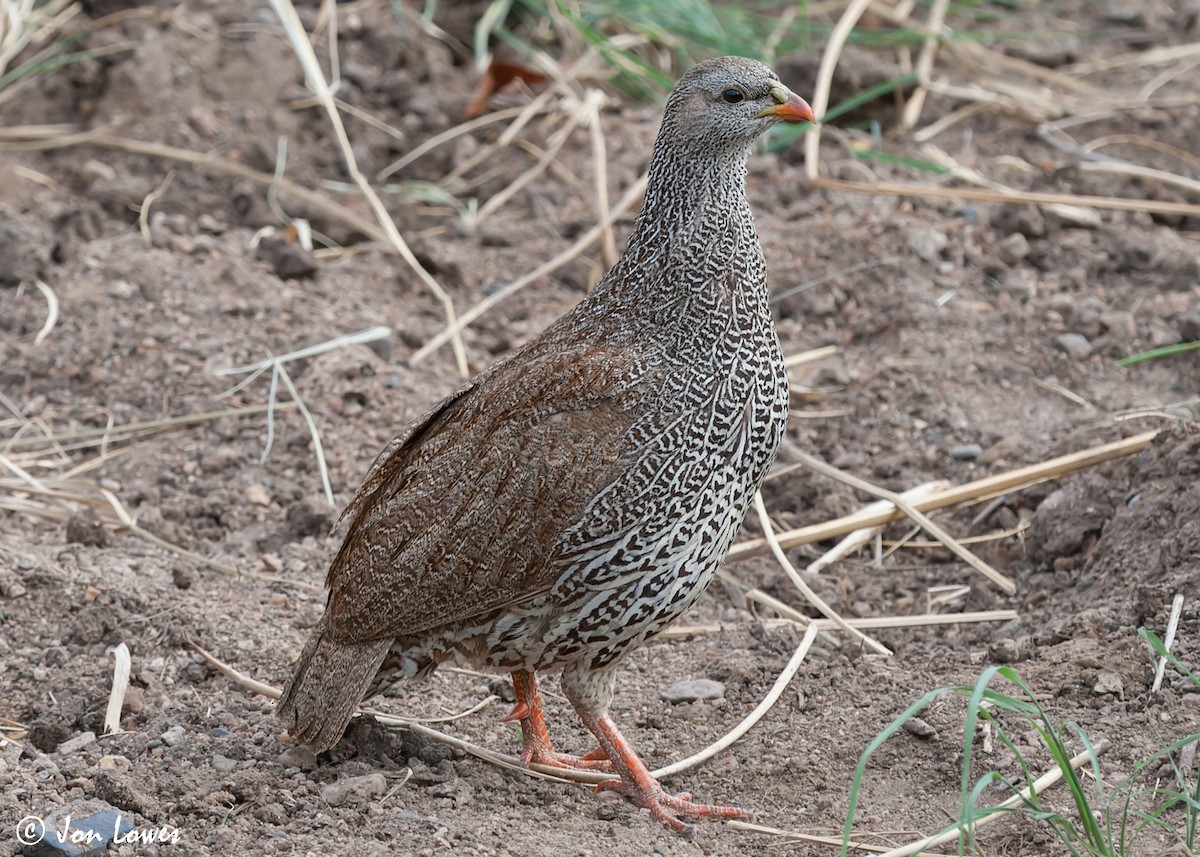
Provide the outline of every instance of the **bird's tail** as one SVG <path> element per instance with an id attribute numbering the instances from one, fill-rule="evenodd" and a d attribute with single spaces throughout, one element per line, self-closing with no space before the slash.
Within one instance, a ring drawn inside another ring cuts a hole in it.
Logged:
<path id="1" fill-rule="evenodd" d="M 292 678 L 284 689 L 276 710 L 277 716 L 286 722 L 291 738 L 298 743 L 311 746 L 316 753 L 328 750 L 337 743 L 376 675 L 392 643 L 390 638 L 359 643 L 341 643 L 330 639 L 327 615 L 313 631 L 296 665 Z"/>

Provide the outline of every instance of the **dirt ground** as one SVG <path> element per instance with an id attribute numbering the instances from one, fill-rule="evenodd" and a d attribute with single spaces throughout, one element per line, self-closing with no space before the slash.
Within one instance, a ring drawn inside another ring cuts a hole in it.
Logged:
<path id="1" fill-rule="evenodd" d="M 0 749 L 0 853 L 21 854 L 16 820 L 117 809 L 139 829 L 177 828 L 178 843 L 113 845 L 123 855 L 337 854 L 638 855 L 830 854 L 832 849 L 704 823 L 688 842 L 624 803 L 598 799 L 582 786 L 534 779 L 404 732 L 360 721 L 336 749 L 321 758 L 283 743 L 271 700 L 234 685 L 186 645 L 190 637 L 245 674 L 280 687 L 322 607 L 321 581 L 338 540 L 328 529 L 387 439 L 460 383 L 449 347 L 414 365 L 410 357 L 444 326 L 439 304 L 401 261 L 315 205 L 269 195 L 261 184 L 166 159 L 83 144 L 0 155 L 0 385 L 4 438 L 92 429 L 267 403 L 268 375 L 230 393 L 242 376 L 215 373 L 381 324 L 395 331 L 388 343 L 342 349 L 287 365 L 319 431 L 338 505 L 325 503 L 311 435 L 294 407 L 277 412 L 272 435 L 262 410 L 98 446 L 0 447 L 5 502 L 34 501 L 8 463 L 45 482 L 71 477 L 86 497 L 108 490 L 145 530 L 208 559 L 273 579 L 231 575 L 79 514 L 64 522 L 25 510 L 0 514 L 0 715 L 13 725 Z M 924 613 L 932 586 L 970 586 L 945 612 L 1013 608 L 1019 621 L 874 632 L 896 655 L 871 656 L 835 638 L 821 639 L 782 698 L 745 738 L 706 764 L 667 780 L 669 788 L 752 810 L 760 824 L 817 834 L 841 831 L 854 764 L 870 740 L 927 689 L 972 682 L 990 665 L 1010 660 L 1055 716 L 1113 744 L 1100 763 L 1112 786 L 1160 747 L 1200 730 L 1200 691 L 1169 671 L 1161 692 L 1151 693 L 1154 665 L 1137 627 L 1163 634 L 1173 595 L 1186 596 L 1176 649 L 1183 662 L 1200 666 L 1200 431 L 1200 352 L 1122 369 L 1115 358 L 1200 336 L 1200 220 L 1101 210 L 1090 226 L 1038 207 L 841 193 L 809 187 L 800 144 L 753 160 L 750 184 L 786 354 L 837 344 L 836 357 L 798 370 L 789 444 L 895 490 L 939 478 L 961 483 L 1153 428 L 1163 431 L 1146 451 L 1008 497 L 980 521 L 977 506 L 937 516 L 959 536 L 1028 529 L 977 548 L 1019 586 L 1010 598 L 940 549 L 904 549 L 879 566 L 863 555 L 816 576 L 811 585 L 846 616 Z M 287 177 L 361 213 L 322 113 L 302 105 L 302 75 L 268 7 L 221 0 L 147 4 L 80 43 L 115 52 L 49 72 L 2 109 L 2 126 L 63 124 L 181 148 L 270 173 L 285 139 Z M 798 632 L 751 616 L 734 586 L 715 584 L 683 624 L 721 624 L 720 632 L 650 643 L 627 660 L 613 712 L 652 768 L 683 757 L 718 739 L 759 703 L 798 644 Z M 550 168 L 472 230 L 450 205 L 421 203 L 381 181 L 400 229 L 461 311 L 560 252 L 593 224 L 590 137 L 576 130 Z M 342 99 L 398 128 L 403 139 L 349 119 L 356 153 L 367 175 L 460 120 L 477 78 L 467 58 L 382 2 L 356 4 L 341 19 Z M 948 698 L 923 712 L 936 737 L 897 733 L 872 760 L 855 824 L 896 844 L 944 826 L 958 811 L 963 704 Z M 1047 66 L 1197 41 L 1196 5 L 1151 3 L 1132 15 L 1109 4 L 1062 2 L 1012 8 L 996 27 L 1055 37 L 1017 39 L 1012 52 Z M 1025 190 L 1187 200 L 1186 190 L 1084 170 L 1017 118 L 986 112 L 934 139 L 960 161 Z M 1181 68 L 1147 105 L 1088 125 L 1083 139 L 1125 134 L 1105 152 L 1199 179 L 1200 68 Z M 533 335 L 582 296 L 601 263 L 597 247 L 489 310 L 463 335 L 473 373 Z M 377 706 L 405 716 L 434 717 L 487 705 L 439 728 L 504 753 L 517 750 L 502 681 L 446 669 L 425 684 L 397 687 Z M 612 91 L 602 119 L 608 144 L 610 200 L 618 198 L 646 165 L 659 109 Z M 802 526 L 850 512 L 866 501 L 848 488 L 800 470 L 769 482 L 764 499 L 780 527 Z M 845 132 L 824 134 L 822 172 L 847 178 L 932 181 L 901 164 L 851 159 Z M 1047 827 L 1013 817 L 980 834 L 990 855 L 1063 854 Z M 436 182 L 494 139 L 501 123 L 438 148 L 388 181 Z M 471 170 L 459 197 L 487 202 L 538 157 L 513 146 Z M 280 226 L 273 204 L 352 251 L 313 259 L 284 236 L 251 243 L 261 226 Z M 123 641 L 132 653 L 132 681 L 119 734 L 97 739 L 112 680 L 112 648 Z M 738 579 L 797 605 L 799 595 L 769 557 L 730 566 Z M 1165 70 L 1147 63 L 1092 73 L 1086 80 L 1112 93 L 1134 93 Z M 560 747 L 580 752 L 591 745 L 549 678 L 547 708 Z M 478 8 L 438 3 L 441 28 L 467 44 Z M 668 703 L 662 692 L 683 679 L 721 682 L 720 698 Z M 809 93 L 815 61 L 788 57 L 778 70 L 795 92 Z M 889 134 L 895 106 L 873 105 L 890 151 L 921 158 L 918 145 Z M 976 755 L 974 773 L 1019 773 L 1008 750 Z M 1005 721 L 1035 766 L 1049 764 L 1030 726 Z M 561 117 L 534 121 L 519 136 L 542 150 Z M 37 342 L 48 312 L 37 278 L 58 297 L 58 324 Z M 1134 853 L 1163 854 L 1173 840 L 1148 832 Z M 959 102 L 931 97 L 921 124 L 949 114 Z M 125 5 L 94 1 L 85 13 L 96 19 Z M 802 567 L 829 545 L 790 551 Z M 1116 412 L 1155 407 L 1157 413 L 1117 422 Z M 1154 763 L 1142 778 L 1171 777 L 1169 765 Z M 1049 792 L 1049 806 L 1067 811 L 1066 793 Z M 498 97 L 498 108 L 526 102 L 519 92 Z M 864 54 L 843 60 L 851 79 Z"/>

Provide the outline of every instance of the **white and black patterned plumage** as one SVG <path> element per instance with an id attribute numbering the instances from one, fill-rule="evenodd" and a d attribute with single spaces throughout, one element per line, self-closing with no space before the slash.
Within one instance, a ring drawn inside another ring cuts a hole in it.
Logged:
<path id="1" fill-rule="evenodd" d="M 667 103 L 652 157 L 644 207 L 622 258 L 581 303 L 523 348 L 484 372 L 395 439 L 380 455 L 348 509 L 350 530 L 328 574 L 329 606 L 300 659 L 278 709 L 296 739 L 324 750 L 337 742 L 358 702 L 399 678 L 424 675 L 453 654 L 482 669 L 562 672 L 564 690 L 579 711 L 602 712 L 611 701 L 614 670 L 621 658 L 682 614 L 703 592 L 721 563 L 776 453 L 788 416 L 788 383 L 768 304 L 763 255 L 745 193 L 746 161 L 756 137 L 780 119 L 812 118 L 810 111 L 767 67 L 748 59 L 726 57 L 701 63 L 683 76 Z"/>

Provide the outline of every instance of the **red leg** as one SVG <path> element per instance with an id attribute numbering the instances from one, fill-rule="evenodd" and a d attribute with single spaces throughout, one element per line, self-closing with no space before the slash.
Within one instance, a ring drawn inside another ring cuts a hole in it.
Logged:
<path id="1" fill-rule="evenodd" d="M 649 809 L 652 815 L 682 833 L 690 828 L 681 818 L 702 818 L 750 820 L 751 814 L 739 808 L 692 803 L 690 794 L 684 793 L 674 796 L 665 792 L 620 732 L 608 711 L 597 713 L 582 709 L 576 704 L 576 709 L 585 725 L 595 736 L 621 779 L 607 780 L 597 786 L 596 791 L 615 791 L 627 797 L 639 806 Z"/>
<path id="2" fill-rule="evenodd" d="M 600 747 L 581 757 L 557 752 L 553 748 L 545 722 L 535 673 L 525 670 L 519 670 L 512 673 L 516 702 L 513 709 L 501 722 L 520 721 L 523 745 L 522 758 L 526 765 L 533 763 L 554 767 L 610 772 L 615 769 Z"/>

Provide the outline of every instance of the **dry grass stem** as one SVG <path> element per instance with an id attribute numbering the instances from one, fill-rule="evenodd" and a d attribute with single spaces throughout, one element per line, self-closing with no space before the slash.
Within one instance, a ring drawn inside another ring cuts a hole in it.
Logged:
<path id="1" fill-rule="evenodd" d="M 259 415 L 267 411 L 270 405 L 252 405 L 198 414 L 91 429 L 83 429 L 56 434 L 47 432 L 44 436 L 17 437 L 4 442 L 1 446 L 6 453 L 17 449 L 54 447 L 63 450 L 108 443 L 121 439 L 139 439 L 153 433 L 200 424 L 220 419 Z M 295 403 L 280 403 L 277 408 L 295 408 Z M 78 444 L 73 447 L 67 444 Z"/>
<path id="2" fill-rule="evenodd" d="M 819 66 L 810 106 L 819 123 L 828 106 L 834 70 L 851 32 L 864 12 L 874 0 L 852 0 L 847 6 L 830 34 Z M 818 177 L 821 126 L 815 122 L 805 136 L 805 169 L 810 182 Z"/>
<path id="3" fill-rule="evenodd" d="M 1184 604 L 1184 595 L 1176 594 L 1173 600 L 1172 607 L 1163 641 L 1164 648 L 1169 652 L 1174 644 L 1179 622 Z M 1154 681 L 1152 687 L 1152 692 L 1159 692 L 1164 678 L 1167 661 L 1165 657 L 1160 656 L 1156 668 Z"/>
<path id="4" fill-rule="evenodd" d="M 816 575 L 823 569 L 844 558 L 873 540 L 882 527 L 877 526 L 859 529 L 851 533 L 835 546 L 809 565 L 804 572 L 810 575 Z M 943 479 L 932 482 L 923 484 L 903 492 L 900 496 L 910 503 L 918 503 L 931 495 L 946 490 L 951 484 Z M 864 507 L 863 511 L 870 513 L 885 512 L 896 508 L 890 502 L 881 500 Z"/>
<path id="5" fill-rule="evenodd" d="M 528 106 L 517 106 L 496 111 L 459 124 L 426 140 L 389 165 L 379 172 L 377 178 L 382 180 L 387 178 L 444 144 L 474 131 L 521 115 L 526 112 Z M 540 102 L 534 115 L 551 109 L 546 102 Z"/>
<path id="6" fill-rule="evenodd" d="M 940 40 L 949 0 L 933 0 L 930 7 L 928 24 L 924 28 L 927 34 L 923 44 L 914 70 L 919 84 L 905 106 L 900 123 L 901 130 L 908 131 L 915 127 L 920 118 L 928 90 L 927 85 Z"/>
<path id="7" fill-rule="evenodd" d="M 121 642 L 112 651 L 114 658 L 114 669 L 112 686 L 103 723 L 103 734 L 113 734 L 120 730 L 120 715 L 129 684 L 131 668 L 131 657 L 129 649 L 125 642 Z"/>
<path id="8" fill-rule="evenodd" d="M 154 246 L 149 222 L 151 209 L 154 203 L 161 198 L 169 188 L 174 178 L 175 173 L 171 169 L 157 187 L 145 196 L 140 206 L 138 214 L 138 221 L 139 231 L 146 247 Z"/>
<path id="9" fill-rule="evenodd" d="M 338 139 L 346 168 L 371 208 L 390 245 L 441 304 L 449 328 L 457 331 L 456 313 L 452 299 L 418 261 L 399 232 L 379 197 L 359 169 L 351 145 L 335 103 L 333 93 L 325 79 L 318 60 L 297 13 L 290 0 L 269 0 L 284 27 L 290 44 L 305 73 L 306 79 L 325 108 L 335 135 Z M 469 375 L 465 347 L 459 334 L 450 337 L 459 373 L 465 378 Z"/>
<path id="10" fill-rule="evenodd" d="M 862 645 L 878 654 L 890 656 L 892 652 L 885 646 L 854 628 L 811 588 L 787 558 L 775 535 L 774 528 L 767 512 L 760 492 L 755 492 L 754 505 L 771 551 L 776 560 L 806 600 L 838 628 Z"/>
<path id="11" fill-rule="evenodd" d="M 456 323 L 458 332 L 496 305 L 531 283 L 553 272 L 581 254 L 602 236 L 606 224 L 610 225 L 644 194 L 648 177 L 643 173 L 599 223 L 592 227 L 563 252 L 534 270 L 496 291 L 463 313 Z M 435 335 L 410 358 L 410 363 L 415 366 L 447 342 L 456 332 L 455 328 L 447 328 Z"/>
<path id="12" fill-rule="evenodd" d="M 945 547 L 1008 594 L 1015 592 L 1016 584 L 965 548 L 947 532 L 899 495 L 868 482 L 830 465 L 797 449 L 792 453 L 805 466 L 823 475 L 864 492 L 888 501 L 893 504 L 933 537 L 941 541 Z M 778 547 L 778 541 L 770 547 L 773 553 Z"/>
<path id="13" fill-rule="evenodd" d="M 604 132 L 601 120 L 601 109 L 606 100 L 604 95 L 597 90 L 588 90 L 586 102 L 588 109 L 587 123 L 591 138 L 596 211 L 603 221 L 603 213 L 609 211 L 608 192 L 608 165 Z M 611 222 L 601 222 L 601 258 L 606 269 L 613 267 L 618 260 L 616 241 Z"/>
<path id="14" fill-rule="evenodd" d="M 35 345 L 41 344 L 55 328 L 59 314 L 59 303 L 55 292 L 45 283 L 39 279 L 35 279 L 34 284 L 47 303 L 47 318 L 33 340 Z"/>
<path id="15" fill-rule="evenodd" d="M 847 624 L 859 630 L 891 630 L 964 623 L 995 622 L 1008 622 L 1021 618 L 1016 611 L 1010 609 L 956 613 L 928 613 L 909 616 L 888 616 L 845 619 Z M 705 636 L 727 632 L 738 626 L 716 623 L 670 626 L 656 637 L 663 640 Z M 805 621 L 798 621 L 792 618 L 759 618 L 755 620 L 768 629 L 799 625 L 806 628 L 814 627 L 820 632 L 836 631 L 838 627 L 828 620 L 800 617 Z"/>
<path id="16" fill-rule="evenodd" d="M 921 501 L 918 505 L 922 511 L 931 511 L 1025 488 L 1111 459 L 1134 454 L 1146 448 L 1159 433 L 1155 430 L 979 480 L 959 486 Z M 868 514 L 862 511 L 832 521 L 791 530 L 778 535 L 779 544 L 786 548 L 833 538 L 866 526 L 872 526 L 900 519 L 905 516 L 898 512 Z M 727 557 L 730 562 L 764 554 L 771 549 L 765 538 L 746 540 L 734 546 Z"/>
<path id="17" fill-rule="evenodd" d="M 836 346 L 831 345 L 817 348 L 791 355 L 785 358 L 785 366 L 789 369 L 808 364 L 824 360 L 837 354 L 840 349 Z"/>
<path id="18" fill-rule="evenodd" d="M 768 693 L 752 711 L 736 726 L 717 741 L 693 755 L 653 772 L 655 777 L 664 778 L 691 768 L 714 756 L 734 743 L 750 730 L 774 705 L 782 695 L 798 671 L 816 638 L 818 628 L 810 626 Z"/>
<path id="19" fill-rule="evenodd" d="M 837 847 L 842 846 L 842 837 L 812 834 L 786 830 L 758 824 L 733 820 L 725 823 L 728 828 L 742 831 L 766 834 L 788 840 L 784 845 L 790 844 L 807 843 Z M 851 841 L 846 845 L 850 852 L 884 853 L 889 849 L 885 846 L 872 845 L 864 842 Z M 936 852 L 924 851 L 926 857 L 953 857 L 943 852 Z M 881 838 L 882 834 L 862 834 L 866 838 L 876 839 Z"/>
<path id="20" fill-rule="evenodd" d="M 1132 211 L 1173 215 L 1200 217 L 1200 204 L 1184 203 L 1160 200 L 1035 192 L 1014 190 L 1002 191 L 977 188 L 948 187 L 890 182 L 877 182 L 871 183 L 815 176 L 811 181 L 814 187 L 832 190 L 911 197 L 923 197 L 1045 206 L 1050 205 L 1063 205 L 1125 211 Z"/>
<path id="21" fill-rule="evenodd" d="M 488 199 L 480 208 L 471 225 L 476 226 L 508 202 L 508 200 L 545 171 L 556 158 L 574 130 L 596 109 L 595 104 L 605 96 L 597 90 L 590 90 L 586 101 L 573 110 L 566 121 L 553 136 L 547 149 L 540 159 L 531 167 L 515 179 L 501 191 Z"/>
<path id="22" fill-rule="evenodd" d="M 885 852 L 884 857 L 910 857 L 929 848 L 955 841 L 965 832 L 973 832 L 985 825 L 1009 816 L 1007 812 L 995 812 L 975 820 L 971 825 L 961 824 L 952 829 L 940 834 L 924 838 L 908 845 Z M 1032 796 L 1041 793 L 1059 781 L 1064 776 L 1061 768 L 1055 766 L 1052 770 L 1044 774 L 1029 786 L 1002 802 L 999 806 L 1004 809 L 1014 809 L 1027 803 Z M 1094 744 L 1090 751 L 1084 751 L 1072 757 L 1069 762 L 1069 767 L 1075 771 L 1109 749 L 1112 745 L 1108 740 L 1102 739 Z"/>

